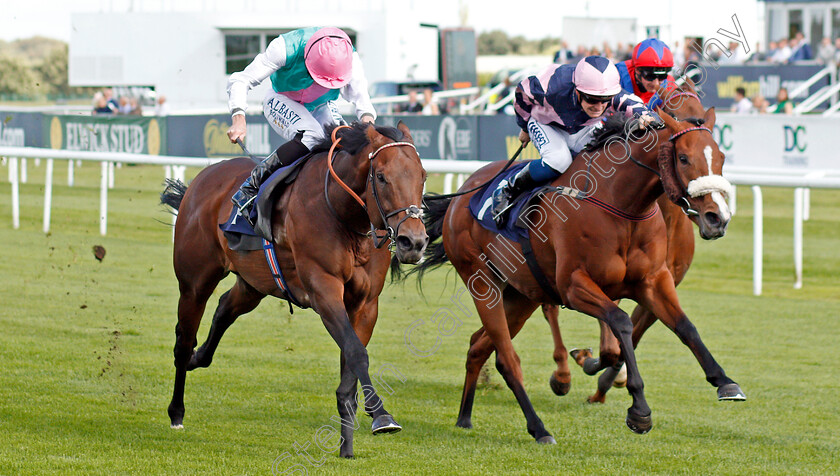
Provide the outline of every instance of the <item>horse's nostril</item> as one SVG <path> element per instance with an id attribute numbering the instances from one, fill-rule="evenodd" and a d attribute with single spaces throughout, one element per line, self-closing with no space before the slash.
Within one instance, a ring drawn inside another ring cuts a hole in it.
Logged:
<path id="1" fill-rule="evenodd" d="M 410 250 L 413 246 L 412 240 L 405 236 L 398 236 L 396 240 L 397 247 L 402 250 Z"/>
<path id="2" fill-rule="evenodd" d="M 706 214 L 705 212 L 705 219 L 708 225 L 712 226 L 713 227 L 719 227 L 721 224 L 721 220 L 720 216 L 716 213 L 711 212 L 707 212 Z"/>

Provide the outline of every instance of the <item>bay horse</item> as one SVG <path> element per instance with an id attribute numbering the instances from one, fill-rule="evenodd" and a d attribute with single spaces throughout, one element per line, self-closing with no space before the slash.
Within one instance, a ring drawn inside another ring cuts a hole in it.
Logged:
<path id="1" fill-rule="evenodd" d="M 632 326 L 629 316 L 613 302 L 626 297 L 643 305 L 673 330 L 697 357 L 715 387 L 737 387 L 709 353 L 696 330 L 679 305 L 672 276 L 666 264 L 667 244 L 665 225 L 655 201 L 665 192 L 697 214 L 697 223 L 704 237 L 722 237 L 730 217 L 720 196 L 729 184 L 713 174 L 713 163 L 724 160 L 709 131 L 716 121 L 713 108 L 704 113 L 705 128 L 661 114 L 665 127 L 656 132 L 648 130 L 640 140 L 607 140 L 604 146 L 580 154 L 565 173 L 550 184 L 559 193 L 543 194 L 538 202 L 527 209 L 525 216 L 531 225 L 529 243 L 535 263 L 524 266 L 526 253 L 519 245 L 481 227 L 467 208 L 472 193 L 429 203 L 425 216 L 427 231 L 433 244 L 426 249 L 426 260 L 415 268 L 421 280 L 424 272 L 450 261 L 470 291 L 484 327 L 472 335 L 466 363 L 467 369 L 457 426 L 471 429 L 471 416 L 477 378 L 483 363 L 495 349 L 497 368 L 516 398 L 526 418 L 528 432 L 540 443 L 556 442 L 537 415 L 525 391 L 519 361 L 511 340 L 540 303 L 561 304 L 605 322 L 617 339 L 628 370 L 627 388 L 633 400 L 625 422 L 632 431 L 643 434 L 652 428 L 651 411 L 646 402 L 632 344 Z M 492 177 L 504 164 L 492 163 L 475 172 L 461 187 L 468 190 Z M 583 205 L 574 198 L 591 197 L 590 204 Z M 532 264 L 543 276 L 539 280 L 531 269 Z M 592 206 L 593 200 L 605 206 Z"/>
<path id="2" fill-rule="evenodd" d="M 373 417 L 372 430 L 374 434 L 400 431 L 400 427 L 387 411 L 372 385 L 366 348 L 378 316 L 378 299 L 383 287 L 391 256 L 389 247 L 374 247 L 374 238 L 383 244 L 389 238 L 401 263 L 416 263 L 421 259 L 428 240 L 417 203 L 421 204 L 425 174 L 408 128 L 400 121 L 398 128 L 370 126 L 361 122 L 328 130 L 340 147 L 334 157 L 329 138 L 322 143 L 274 205 L 272 219 L 273 249 L 288 288 L 300 307 L 312 307 L 340 349 L 340 383 L 336 392 L 338 412 L 342 420 L 340 456 L 353 457 L 353 429 L 357 407 L 356 381 L 361 381 L 366 411 Z M 239 316 L 254 309 L 266 295 L 290 299 L 278 286 L 262 251 L 231 251 L 219 225 L 231 216 L 231 197 L 250 172 L 254 164 L 249 158 L 235 158 L 204 168 L 186 189 L 182 184 L 172 184 L 162 193 L 162 202 L 178 210 L 174 239 L 174 268 L 180 290 L 174 352 L 176 373 L 172 399 L 168 409 L 172 428 L 182 428 L 184 413 L 184 385 L 187 371 L 209 366 L 223 333 Z M 219 282 L 230 273 L 238 275 L 234 286 L 219 299 L 206 342 L 195 352 L 197 332 L 207 301 Z"/>
<path id="3" fill-rule="evenodd" d="M 692 262 L 695 248 L 694 234 L 691 222 L 697 222 L 698 215 L 686 213 L 684 209 L 664 195 L 656 199 L 666 225 L 667 243 L 666 264 L 674 279 L 675 286 L 679 285 L 685 276 Z M 619 343 L 601 322 L 601 334 L 599 358 L 587 357 L 588 351 L 584 350 L 575 360 L 583 367 L 585 374 L 594 375 L 601 370 L 605 369 L 598 381 L 596 392 L 586 399 L 591 403 L 604 403 L 606 394 L 615 381 L 621 365 Z M 687 78 L 684 84 L 672 89 L 660 88 L 658 92 L 663 101 L 663 111 L 678 119 L 690 121 L 696 125 L 702 125 L 705 112 L 691 79 Z M 568 392 L 570 385 L 570 375 L 568 367 L 568 353 L 563 344 L 557 319 L 558 315 L 558 307 L 547 303 L 543 308 L 543 313 L 550 326 L 555 346 L 554 355 L 558 368 L 549 379 L 550 385 L 557 395 L 563 395 Z M 632 340 L 635 348 L 644 334 L 656 321 L 656 316 L 642 305 L 637 305 L 631 316 L 633 327 Z M 741 392 L 732 392 L 732 386 L 718 389 L 718 400 L 746 400 L 745 395 Z M 720 174 L 723 160 L 712 165 L 716 174 Z M 725 158 L 721 152 L 721 159 Z"/>

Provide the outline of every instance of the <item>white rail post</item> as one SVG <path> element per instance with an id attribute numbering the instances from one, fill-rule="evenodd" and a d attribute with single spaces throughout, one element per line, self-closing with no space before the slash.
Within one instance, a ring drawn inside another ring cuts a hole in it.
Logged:
<path id="1" fill-rule="evenodd" d="M 758 186 L 752 186 L 754 198 L 754 248 L 753 259 L 754 263 L 753 272 L 753 291 L 754 295 L 758 296 L 762 294 L 763 249 L 763 202 L 761 188 Z"/>
<path id="2" fill-rule="evenodd" d="M 795 188 L 794 193 L 794 209 L 793 232 L 795 278 L 794 289 L 802 289 L 802 283 L 803 249 L 803 224 L 805 188 Z"/>
<path id="3" fill-rule="evenodd" d="M 733 216 L 736 214 L 737 196 L 736 198 L 737 192 L 737 187 L 734 185 L 732 185 L 731 190 L 729 197 L 729 203 L 728 203 L 730 210 L 731 215 Z"/>
<path id="4" fill-rule="evenodd" d="M 9 160 L 9 180 L 11 184 L 11 191 L 12 195 L 11 199 L 12 205 L 12 209 L 13 229 L 19 229 L 20 225 L 19 201 L 19 188 L 18 165 L 18 158 L 12 157 Z"/>
<path id="5" fill-rule="evenodd" d="M 803 203 L 803 220 L 807 222 L 810 218 L 810 194 L 811 188 L 804 188 Z"/>
<path id="6" fill-rule="evenodd" d="M 27 163 L 27 159 L 25 158 L 21 158 L 20 167 L 20 180 L 19 178 L 20 183 L 28 183 Z"/>
<path id="7" fill-rule="evenodd" d="M 53 164 L 53 159 L 47 159 L 46 163 L 45 182 L 44 214 L 43 221 L 43 231 L 45 234 L 49 232 L 50 228 L 52 191 L 53 173 L 54 162 Z"/>
<path id="8" fill-rule="evenodd" d="M 74 162 L 71 158 L 71 160 L 68 160 L 68 169 L 67 178 L 69 188 L 74 186 Z"/>
<path id="9" fill-rule="evenodd" d="M 450 173 L 446 173 L 444 177 L 444 185 L 443 194 L 447 194 L 452 193 L 453 189 L 453 182 L 455 175 L 456 174 Z"/>
<path id="10" fill-rule="evenodd" d="M 100 202 L 100 234 L 105 237 L 107 230 L 107 199 L 108 193 L 109 163 L 110 162 L 104 161 L 101 164 Z"/>
<path id="11" fill-rule="evenodd" d="M 109 162 L 108 177 L 108 188 L 113 189 L 114 187 L 115 164 L 115 163 L 116 162 Z"/>

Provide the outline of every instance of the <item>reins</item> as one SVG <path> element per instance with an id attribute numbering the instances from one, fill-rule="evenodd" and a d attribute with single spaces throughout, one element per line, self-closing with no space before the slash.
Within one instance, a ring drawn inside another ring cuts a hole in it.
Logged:
<path id="1" fill-rule="evenodd" d="M 384 144 L 368 155 L 369 161 L 369 167 L 368 180 L 374 200 L 383 223 L 385 235 L 376 234 L 378 230 L 371 219 L 371 228 L 369 232 L 363 233 L 353 230 L 356 234 L 372 237 L 375 248 L 380 248 L 390 239 L 392 248 L 394 244 L 394 237 L 398 235 L 400 226 L 409 218 L 421 219 L 422 215 L 421 208 L 413 204 L 393 211 L 386 214 L 381 203 L 374 179 L 374 170 L 373 161 L 382 150 L 397 146 L 405 146 L 410 147 L 416 151 L 416 147 L 411 142 L 402 142 L 398 141 Z M 342 139 L 337 137 L 337 131 L 351 126 L 341 125 L 332 130 L 331 136 L 332 144 L 329 150 L 327 159 L 329 174 L 325 175 L 325 196 L 330 212 L 337 220 L 341 221 L 330 201 L 328 188 L 330 176 L 349 194 L 358 202 L 370 218 L 366 204 L 337 174 L 333 168 L 334 152 Z M 406 216 L 401 219 L 394 228 L 388 224 L 388 219 L 402 212 L 406 212 Z"/>
<path id="2" fill-rule="evenodd" d="M 525 144 L 521 144 L 515 154 L 511 157 L 503 168 L 487 181 L 475 187 L 465 191 L 439 195 L 424 195 L 424 201 L 431 201 L 452 198 L 476 191 L 488 185 L 510 167 L 525 147 Z"/>

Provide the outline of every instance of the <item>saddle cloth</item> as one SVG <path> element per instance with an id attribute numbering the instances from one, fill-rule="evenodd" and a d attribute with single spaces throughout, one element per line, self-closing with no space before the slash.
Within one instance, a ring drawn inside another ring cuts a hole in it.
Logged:
<path id="1" fill-rule="evenodd" d="M 530 201 L 543 187 L 541 186 L 523 193 L 514 199 L 513 204 L 507 211 L 508 215 L 504 228 L 500 229 L 493 220 L 492 205 L 493 192 L 512 179 L 515 174 L 528 164 L 527 161 L 512 166 L 477 193 L 470 199 L 469 208 L 472 215 L 484 228 L 492 232 L 502 235 L 510 240 L 518 242 L 522 239 L 528 239 L 530 231 L 519 222 L 520 215 Z"/>
<path id="2" fill-rule="evenodd" d="M 255 200 L 255 204 L 251 210 L 251 217 L 257 225 L 253 228 L 248 221 L 237 215 L 237 209 L 233 208 L 227 221 L 219 226 L 224 233 L 230 249 L 236 251 L 249 251 L 263 249 L 262 238 L 272 241 L 271 230 L 271 215 L 274 203 L 282 194 L 285 189 L 294 181 L 303 165 L 312 154 L 307 154 L 289 165 L 279 168 L 262 184 Z"/>

